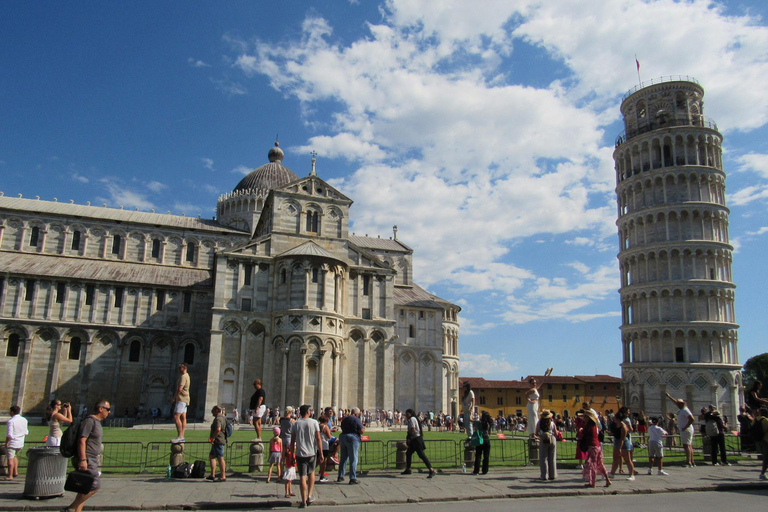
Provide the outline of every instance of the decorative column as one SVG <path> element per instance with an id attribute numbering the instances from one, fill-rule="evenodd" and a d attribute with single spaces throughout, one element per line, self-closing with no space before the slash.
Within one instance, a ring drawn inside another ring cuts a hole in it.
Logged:
<path id="1" fill-rule="evenodd" d="M 333 367 L 332 368 L 332 391 L 331 406 L 335 408 L 339 407 L 339 354 L 337 350 L 333 350 L 331 355 Z"/>
<path id="2" fill-rule="evenodd" d="M 319 352 L 318 366 L 318 370 L 317 374 L 318 378 L 318 384 L 317 399 L 316 410 L 320 411 L 320 407 L 325 405 L 323 401 L 324 399 L 323 393 L 324 389 L 324 369 L 324 356 L 327 351 L 328 350 L 322 349 Z"/>
<path id="3" fill-rule="evenodd" d="M 245 354 L 248 328 L 241 330 L 240 335 L 239 360 L 239 365 L 237 379 L 237 385 L 235 401 L 235 405 L 238 409 L 242 407 L 245 375 L 245 364 L 246 356 Z"/>
<path id="4" fill-rule="evenodd" d="M 283 356 L 282 373 L 282 377 L 281 398 L 280 405 L 283 412 L 287 404 L 287 372 L 289 360 L 289 354 L 290 350 L 289 346 L 285 346 L 282 350 Z"/>
<path id="5" fill-rule="evenodd" d="M 217 405 L 219 401 L 219 390 L 223 341 L 223 331 L 219 330 L 211 330 L 211 338 L 209 351 L 206 394 L 204 416 L 205 421 L 210 421 L 212 417 L 210 412 L 214 405 Z M 218 319 L 215 315 L 214 320 L 214 325 L 217 325 Z"/>
<path id="6" fill-rule="evenodd" d="M 19 406 L 24 411 L 24 401 L 28 374 L 31 360 L 32 340 L 31 338 L 25 338 L 22 340 L 24 344 L 22 354 L 22 358 L 21 374 L 19 380 L 17 395 L 15 398 L 15 404 Z"/>
<path id="7" fill-rule="evenodd" d="M 49 388 L 48 390 L 49 400 L 54 400 L 58 387 L 60 364 L 62 354 L 63 342 L 60 338 L 51 342 L 56 344 L 54 354 L 54 358 Z"/>
<path id="8" fill-rule="evenodd" d="M 307 350 L 304 346 L 300 350 L 300 378 L 299 401 L 299 405 L 303 405 L 305 402 L 305 393 L 306 379 L 307 369 L 306 358 Z"/>

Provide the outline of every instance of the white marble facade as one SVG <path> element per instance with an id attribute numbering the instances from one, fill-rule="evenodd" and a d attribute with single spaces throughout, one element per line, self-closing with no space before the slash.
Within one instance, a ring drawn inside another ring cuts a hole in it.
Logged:
<path id="1" fill-rule="evenodd" d="M 458 381 L 458 306 L 431 295 L 413 282 L 412 250 L 394 237 L 385 239 L 348 234 L 350 200 L 312 173 L 302 180 L 282 164 L 282 150 L 272 148 L 269 162 L 243 179 L 233 192 L 220 197 L 216 220 L 0 196 L 0 401 L 19 404 L 28 412 L 41 412 L 53 397 L 82 406 L 106 396 L 119 412 L 160 407 L 167 413 L 178 362 L 188 361 L 193 381 L 191 415 L 202 418 L 214 403 L 247 408 L 254 378 L 262 378 L 271 407 L 307 403 L 324 406 L 456 412 Z"/>
<path id="2" fill-rule="evenodd" d="M 621 286 L 624 401 L 636 412 L 643 410 L 648 414 L 661 414 L 675 409 L 664 393 L 686 399 L 694 410 L 713 403 L 729 418 L 737 417 L 742 389 L 734 305 L 735 291 L 731 270 L 733 251 L 728 235 L 729 211 L 725 203 L 725 173 L 722 163 L 722 137 L 715 123 L 703 115 L 703 88 L 691 77 L 665 77 L 636 87 L 627 94 L 620 104 L 626 131 L 617 138 L 614 154 L 617 185 Z"/>

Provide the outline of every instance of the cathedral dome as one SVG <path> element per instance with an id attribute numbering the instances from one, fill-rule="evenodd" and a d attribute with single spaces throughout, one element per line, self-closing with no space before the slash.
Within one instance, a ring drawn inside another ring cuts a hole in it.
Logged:
<path id="1" fill-rule="evenodd" d="M 234 189 L 234 192 L 250 190 L 268 190 L 280 187 L 300 178 L 292 171 L 282 164 L 284 154 L 276 141 L 275 146 L 270 150 L 268 156 L 270 162 L 254 170 L 242 179 Z"/>

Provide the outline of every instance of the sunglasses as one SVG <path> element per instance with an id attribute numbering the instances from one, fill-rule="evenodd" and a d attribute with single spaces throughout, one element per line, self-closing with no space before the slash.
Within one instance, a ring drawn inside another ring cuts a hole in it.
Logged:
<path id="1" fill-rule="evenodd" d="M 102 407 L 104 406 L 100 407 L 108 412 L 112 411 L 111 410 L 111 407 Z"/>

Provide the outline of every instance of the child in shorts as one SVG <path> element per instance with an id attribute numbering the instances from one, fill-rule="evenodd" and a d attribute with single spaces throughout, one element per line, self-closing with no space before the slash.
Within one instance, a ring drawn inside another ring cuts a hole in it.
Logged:
<path id="1" fill-rule="evenodd" d="M 655 460 L 658 460 L 658 475 L 668 475 L 668 473 L 663 470 L 663 436 L 668 435 L 667 431 L 659 426 L 659 417 L 651 417 L 651 425 L 648 429 L 648 447 L 649 461 L 650 465 L 648 469 L 648 474 L 651 475 L 653 470 Z"/>
<path id="2" fill-rule="evenodd" d="M 281 472 L 281 465 L 282 443 L 280 436 L 281 431 L 279 427 L 275 427 L 273 430 L 273 437 L 270 441 L 269 448 L 270 453 L 268 461 L 270 465 L 268 471 L 268 476 L 266 482 L 270 484 L 272 471 L 275 465 L 277 465 L 277 474 L 279 479 Z"/>

